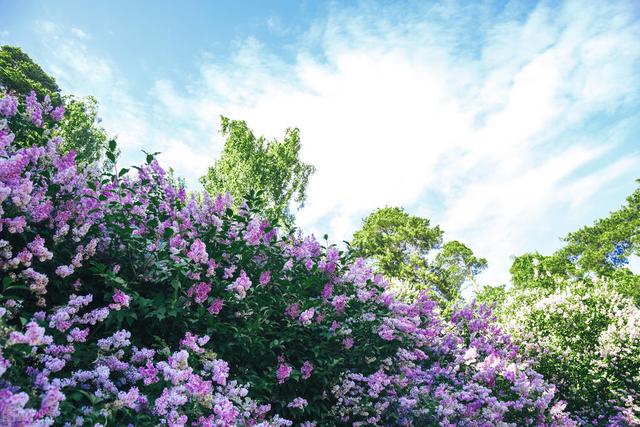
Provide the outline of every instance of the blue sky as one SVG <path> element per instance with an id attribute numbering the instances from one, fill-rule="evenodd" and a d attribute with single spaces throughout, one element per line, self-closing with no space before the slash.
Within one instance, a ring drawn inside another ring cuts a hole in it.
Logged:
<path id="1" fill-rule="evenodd" d="M 94 96 L 100 101 L 104 127 L 119 138 L 125 164 L 140 161 L 142 149 L 162 152 L 160 159 L 198 189 L 197 179 L 220 153 L 222 141 L 217 131 L 220 114 L 245 120 L 259 133 L 279 138 L 289 126 L 300 127 L 304 159 L 318 168 L 309 185 L 309 199 L 298 215 L 300 225 L 308 232 L 329 233 L 333 241 L 348 239 L 367 214 L 377 207 L 399 205 L 442 226 L 448 239 L 460 239 L 490 261 L 481 283 L 507 282 L 511 256 L 534 250 L 549 252 L 561 245 L 558 238 L 616 209 L 633 190 L 640 171 L 640 5 L 637 1 L 515 2 L 377 2 L 262 1 L 186 2 L 75 1 L 41 2 L 0 0 L 0 43 L 20 46 L 57 79 L 64 92 Z"/>

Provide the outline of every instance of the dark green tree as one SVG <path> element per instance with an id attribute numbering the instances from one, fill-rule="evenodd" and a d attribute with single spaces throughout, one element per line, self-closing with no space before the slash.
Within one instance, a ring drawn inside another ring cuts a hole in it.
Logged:
<path id="1" fill-rule="evenodd" d="M 372 259 L 376 267 L 386 276 L 397 281 L 397 293 L 410 300 L 423 290 L 427 290 L 445 304 L 456 302 L 460 297 L 461 289 L 466 282 L 470 283 L 477 289 L 476 276 L 488 266 L 485 259 L 476 257 L 468 247 L 457 241 L 448 242 L 443 245 L 443 231 L 437 226 L 431 226 L 429 219 L 409 214 L 399 207 L 386 207 L 375 211 L 365 218 L 362 228 L 354 234 L 351 247 L 356 255 Z"/>
<path id="2" fill-rule="evenodd" d="M 41 96 L 49 95 L 55 101 L 60 101 L 60 90 L 54 78 L 50 76 L 24 52 L 18 47 L 4 45 L 0 47 L 0 85 L 6 89 L 13 91 L 17 94 L 22 95 L 29 94 L 32 90 Z"/>

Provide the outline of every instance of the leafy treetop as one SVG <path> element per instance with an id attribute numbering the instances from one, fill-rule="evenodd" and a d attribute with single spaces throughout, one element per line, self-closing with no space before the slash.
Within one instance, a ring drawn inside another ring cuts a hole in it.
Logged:
<path id="1" fill-rule="evenodd" d="M 306 197 L 306 189 L 309 178 L 315 170 L 313 166 L 302 162 L 299 157 L 301 147 L 298 128 L 287 129 L 283 140 L 268 141 L 263 137 L 256 137 L 244 121 L 234 120 L 221 116 L 221 133 L 226 139 L 221 156 L 200 180 L 207 191 L 212 195 L 228 192 L 237 200 L 242 200 L 251 192 L 259 193 L 266 217 L 281 225 L 288 225 L 293 223 L 292 202 L 303 204 Z"/>
<path id="2" fill-rule="evenodd" d="M 53 98 L 59 94 L 60 90 L 54 78 L 50 76 L 24 52 L 18 47 L 4 45 L 0 47 L 0 85 L 15 92 L 20 95 L 26 95 L 33 91 L 43 96 L 48 95 Z"/>
<path id="3" fill-rule="evenodd" d="M 374 260 L 375 264 L 386 276 L 402 283 L 398 293 L 412 299 L 419 290 L 429 290 L 442 302 L 456 302 L 460 297 L 461 286 L 468 281 L 476 287 L 475 277 L 488 266 L 484 258 L 476 258 L 471 250 L 461 242 L 453 241 L 443 244 L 443 232 L 438 226 L 432 227 L 428 218 L 410 215 L 400 207 L 385 207 L 375 211 L 365 218 L 363 227 L 355 233 L 351 243 L 353 251 L 357 254 Z"/>

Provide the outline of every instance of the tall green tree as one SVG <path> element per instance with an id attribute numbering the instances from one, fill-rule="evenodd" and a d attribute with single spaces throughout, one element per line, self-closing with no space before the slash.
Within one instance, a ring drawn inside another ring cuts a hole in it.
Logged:
<path id="1" fill-rule="evenodd" d="M 60 136 L 64 137 L 61 147 L 64 151 L 75 150 L 77 158 L 80 164 L 87 164 L 96 163 L 103 160 L 108 141 L 108 135 L 104 128 L 100 125 L 101 120 L 98 115 L 98 104 L 96 99 L 90 96 L 84 99 L 79 99 L 70 95 L 64 96 L 65 115 L 60 125 Z"/>
<path id="2" fill-rule="evenodd" d="M 432 226 L 428 218 L 411 215 L 399 207 L 385 207 L 375 211 L 365 218 L 362 228 L 355 232 L 350 246 L 356 255 L 372 259 L 377 268 L 387 276 L 397 282 L 394 287 L 398 294 L 409 299 L 415 297 L 420 291 L 427 290 L 445 304 L 457 301 L 460 297 L 462 286 L 468 282 L 477 288 L 476 277 L 488 265 L 484 258 L 477 258 L 468 247 L 457 241 L 451 241 L 443 244 L 443 231 L 437 226 Z"/>
<path id="3" fill-rule="evenodd" d="M 221 156 L 200 180 L 207 192 L 214 194 L 229 192 L 237 202 L 251 195 L 256 195 L 264 214 L 273 222 L 282 225 L 291 225 L 294 219 L 292 203 L 302 205 L 306 198 L 306 189 L 309 178 L 315 171 L 314 167 L 301 161 L 299 156 L 301 148 L 299 130 L 295 128 L 286 130 L 284 139 L 267 141 L 263 136 L 256 137 L 244 121 L 234 120 L 221 116 L 221 133 L 226 139 Z"/>
<path id="4" fill-rule="evenodd" d="M 640 188 L 637 188 L 627 199 L 626 204 L 606 217 L 595 221 L 593 225 L 584 227 L 577 231 L 568 234 L 563 240 L 566 244 L 554 253 L 547 256 L 536 253 L 527 253 L 515 258 L 510 270 L 515 288 L 524 288 L 537 287 L 553 289 L 568 281 L 613 279 L 612 283 L 619 285 L 618 291 L 640 301 L 640 277 L 632 272 L 627 267 L 629 256 L 640 255 Z"/>
<path id="5" fill-rule="evenodd" d="M 23 51 L 18 47 L 4 45 L 0 47 L 0 89 L 14 94 L 22 98 L 28 95 L 31 91 L 35 91 L 41 101 L 47 95 L 55 105 L 64 102 L 65 108 L 65 114 L 57 130 L 57 135 L 63 137 L 62 150 L 66 152 L 72 150 L 76 151 L 76 158 L 80 166 L 96 163 L 103 159 L 109 138 L 105 130 L 100 125 L 100 121 L 96 99 L 90 96 L 84 99 L 68 95 L 62 96 L 60 89 L 53 77 L 49 75 Z"/>
<path id="6" fill-rule="evenodd" d="M 488 263 L 486 259 L 476 257 L 471 249 L 461 242 L 454 240 L 444 244 L 441 251 L 436 255 L 432 264 L 437 277 L 443 282 L 443 287 L 447 284 L 461 287 L 465 283 L 471 284 L 476 295 L 479 293 L 479 286 L 477 282 L 477 276 L 488 267 Z"/>
<path id="7" fill-rule="evenodd" d="M 593 225 L 584 227 L 576 232 L 571 233 L 564 238 L 566 245 L 556 255 L 564 257 L 574 262 L 582 271 L 591 271 L 601 276 L 607 276 L 617 269 L 626 265 L 630 255 L 640 255 L 640 186 L 626 199 L 627 203 L 619 209 L 602 219 L 597 220 Z"/>
<path id="8" fill-rule="evenodd" d="M 41 96 L 49 95 L 55 101 L 60 101 L 60 90 L 54 78 L 50 76 L 24 52 L 18 47 L 4 45 L 0 47 L 0 85 L 5 88 L 14 92 L 20 95 L 28 95 L 32 90 Z"/>

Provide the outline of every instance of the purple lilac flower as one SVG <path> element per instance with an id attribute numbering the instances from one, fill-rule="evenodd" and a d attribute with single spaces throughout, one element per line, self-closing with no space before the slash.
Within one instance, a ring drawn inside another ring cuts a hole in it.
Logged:
<path id="1" fill-rule="evenodd" d="M 347 337 L 343 340 L 343 344 L 344 348 L 348 350 L 352 348 L 354 344 L 354 339 L 351 337 Z"/>
<path id="2" fill-rule="evenodd" d="M 315 313 L 315 309 L 312 307 L 300 313 L 299 319 L 300 323 L 304 325 L 308 325 L 311 324 L 313 318 Z"/>
<path id="3" fill-rule="evenodd" d="M 343 294 L 342 295 L 338 295 L 334 297 L 331 303 L 334 307 L 336 311 L 336 312 L 340 313 L 345 310 L 347 300 L 347 296 Z"/>
<path id="4" fill-rule="evenodd" d="M 313 366 L 309 361 L 305 361 L 300 369 L 302 375 L 301 375 L 303 379 L 307 379 L 311 377 L 313 370 Z"/>
<path id="5" fill-rule="evenodd" d="M 208 255 L 205 244 L 199 239 L 197 239 L 191 244 L 190 249 L 187 253 L 187 256 L 195 262 L 203 264 L 207 264 L 208 260 Z"/>
<path id="6" fill-rule="evenodd" d="M 285 363 L 280 363 L 277 369 L 276 373 L 276 377 L 278 381 L 279 384 L 283 384 L 285 381 L 290 375 L 292 371 L 293 370 L 291 366 Z"/>
<path id="7" fill-rule="evenodd" d="M 18 102 L 17 98 L 10 95 L 5 95 L 0 101 L 0 114 L 6 117 L 10 117 L 14 116 L 17 112 Z"/>
<path id="8" fill-rule="evenodd" d="M 242 270 L 239 277 L 231 284 L 225 289 L 236 292 L 236 297 L 239 299 L 244 299 L 248 290 L 251 286 L 251 281 L 244 271 Z"/>
<path id="9" fill-rule="evenodd" d="M 55 272 L 58 276 L 63 278 L 68 276 L 74 273 L 74 267 L 70 265 L 64 265 L 56 268 Z"/>
<path id="10" fill-rule="evenodd" d="M 37 127 L 43 127 L 44 123 L 42 115 L 42 106 L 37 100 L 36 92 L 32 91 L 26 98 L 26 104 L 27 112 L 32 123 Z"/>
<path id="11" fill-rule="evenodd" d="M 213 301 L 207 309 L 210 314 L 215 315 L 219 314 L 224 304 L 223 300 L 218 298 Z"/>
<path id="12" fill-rule="evenodd" d="M 121 307 L 129 307 L 130 297 L 119 289 L 116 289 L 112 298 L 113 298 L 114 303 L 110 304 L 109 307 L 110 308 L 117 311 L 121 309 Z"/>
<path id="13" fill-rule="evenodd" d="M 208 361 L 204 363 L 204 369 L 211 372 L 213 380 L 220 385 L 225 386 L 227 382 L 229 371 L 229 367 L 227 361 L 217 359 L 212 361 Z"/>
<path id="14" fill-rule="evenodd" d="M 26 326 L 27 330 L 24 334 L 16 331 L 10 333 L 8 343 L 9 345 L 16 344 L 27 344 L 33 347 L 33 346 L 46 345 L 52 343 L 52 337 L 45 335 L 45 329 L 41 327 L 35 322 L 31 321 Z"/>
<path id="15" fill-rule="evenodd" d="M 197 353 L 203 353 L 205 350 L 201 347 L 205 345 L 210 339 L 209 335 L 205 335 L 201 337 L 190 332 L 186 332 L 185 337 L 181 340 L 180 344 L 188 348 Z"/>
<path id="16" fill-rule="evenodd" d="M 289 304 L 285 310 L 285 315 L 289 316 L 292 320 L 299 316 L 298 315 L 300 312 L 298 303 L 293 303 L 295 304 Z"/>
<path id="17" fill-rule="evenodd" d="M 61 121 L 64 116 L 65 110 L 64 106 L 60 105 L 60 106 L 55 107 L 50 114 L 50 115 L 53 120 L 58 122 Z"/>
<path id="18" fill-rule="evenodd" d="M 210 284 L 205 282 L 200 282 L 190 288 L 187 293 L 189 297 L 194 297 L 194 299 L 197 303 L 201 303 L 206 301 L 210 292 L 212 288 Z"/>
<path id="19" fill-rule="evenodd" d="M 308 404 L 307 400 L 301 397 L 297 397 L 287 405 L 287 407 L 292 408 L 300 409 L 304 409 L 307 405 Z"/>
<path id="20" fill-rule="evenodd" d="M 268 270 L 262 272 L 259 278 L 259 283 L 262 285 L 266 285 L 270 282 L 271 276 L 271 272 Z"/>

